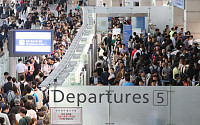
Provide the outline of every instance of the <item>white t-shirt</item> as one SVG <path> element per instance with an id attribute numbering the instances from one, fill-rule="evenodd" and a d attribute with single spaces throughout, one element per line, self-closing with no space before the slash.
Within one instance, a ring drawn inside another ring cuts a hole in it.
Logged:
<path id="1" fill-rule="evenodd" d="M 53 69 L 54 69 L 58 66 L 60 62 L 58 62 L 53 65 Z"/>
<path id="2" fill-rule="evenodd" d="M 27 110 L 27 115 L 28 115 L 32 118 L 30 119 L 35 118 L 37 119 L 37 115 L 35 111 L 32 109 L 31 110 Z"/>
<path id="3" fill-rule="evenodd" d="M 24 64 L 20 62 L 21 63 L 19 63 L 16 65 L 16 69 L 17 73 L 24 73 L 25 71 L 25 67 L 26 69 L 25 65 L 26 64 Z"/>
<path id="4" fill-rule="evenodd" d="M 16 119 L 19 123 L 19 121 L 22 117 L 21 118 L 20 113 L 16 114 L 15 115 Z M 26 114 L 26 116 L 30 116 L 28 115 Z"/>

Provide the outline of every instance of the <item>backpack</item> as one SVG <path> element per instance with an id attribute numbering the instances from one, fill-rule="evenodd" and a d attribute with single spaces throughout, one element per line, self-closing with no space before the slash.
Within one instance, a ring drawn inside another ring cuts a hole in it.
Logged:
<path id="1" fill-rule="evenodd" d="M 150 72 L 156 71 L 158 74 L 158 67 L 157 65 L 155 69 L 153 65 L 152 66 L 152 71 Z"/>
<path id="2" fill-rule="evenodd" d="M 27 124 L 31 121 L 27 121 L 26 117 L 29 117 L 27 116 L 22 118 L 24 119 L 26 125 L 29 125 Z"/>
<path id="3" fill-rule="evenodd" d="M 20 84 L 21 95 L 24 96 L 24 84 L 25 82 L 22 83 L 21 81 Z"/>
<path id="4" fill-rule="evenodd" d="M 107 62 L 108 58 L 107 56 L 106 60 L 103 61 L 103 68 L 108 67 L 108 60 Z"/>
<path id="5" fill-rule="evenodd" d="M 11 100 L 9 103 L 12 108 L 15 104 L 14 100 L 16 99 L 20 99 L 20 96 L 19 95 L 15 95 L 15 97 L 13 97 L 11 93 L 12 91 L 13 90 L 9 90 L 8 93 L 8 97 L 12 99 Z"/>

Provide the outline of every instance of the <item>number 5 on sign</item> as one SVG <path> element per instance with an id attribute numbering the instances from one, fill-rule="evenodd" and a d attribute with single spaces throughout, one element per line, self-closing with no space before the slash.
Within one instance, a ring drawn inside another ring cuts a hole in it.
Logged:
<path id="1" fill-rule="evenodd" d="M 167 106 L 168 104 L 168 92 L 164 90 L 154 90 L 153 93 L 153 105 L 156 106 Z"/>

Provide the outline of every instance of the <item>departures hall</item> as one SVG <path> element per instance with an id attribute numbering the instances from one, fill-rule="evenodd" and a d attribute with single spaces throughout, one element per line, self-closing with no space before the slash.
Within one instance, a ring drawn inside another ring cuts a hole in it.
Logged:
<path id="1" fill-rule="evenodd" d="M 0 0 L 0 125 L 200 125 L 200 0 Z"/>

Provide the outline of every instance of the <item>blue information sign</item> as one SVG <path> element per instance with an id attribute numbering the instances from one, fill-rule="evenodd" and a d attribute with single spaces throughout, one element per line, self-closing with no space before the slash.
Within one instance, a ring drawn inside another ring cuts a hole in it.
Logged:
<path id="1" fill-rule="evenodd" d="M 108 17 L 108 25 L 109 33 L 111 31 L 112 27 L 112 17 Z"/>
<path id="2" fill-rule="evenodd" d="M 51 31 L 47 32 L 49 31 L 36 32 L 38 31 L 15 31 L 15 40 L 14 38 L 15 43 L 14 52 L 17 53 L 42 53 L 51 54 L 52 52 L 52 33 Z"/>
<path id="3" fill-rule="evenodd" d="M 184 9 L 184 0 L 172 0 L 172 5 L 173 5 L 182 9 Z"/>
<path id="4" fill-rule="evenodd" d="M 125 45 L 128 50 L 128 41 L 130 37 L 132 34 L 132 25 L 123 25 L 123 42 Z"/>

